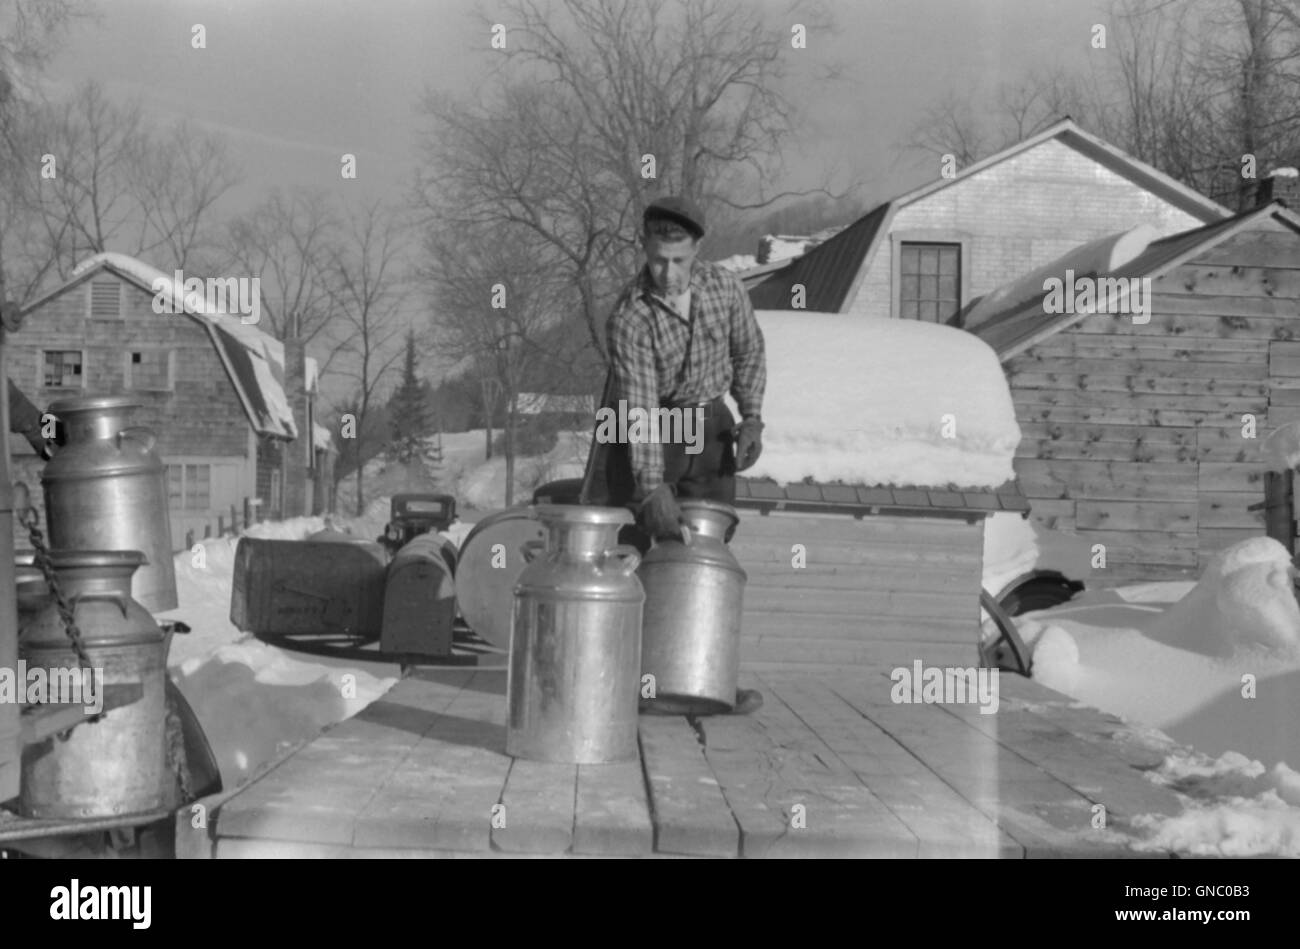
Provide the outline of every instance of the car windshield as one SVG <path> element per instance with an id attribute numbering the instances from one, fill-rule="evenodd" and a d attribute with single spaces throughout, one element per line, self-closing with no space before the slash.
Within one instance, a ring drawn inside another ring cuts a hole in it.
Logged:
<path id="1" fill-rule="evenodd" d="M 404 503 L 404 512 L 409 513 L 442 514 L 445 510 L 445 503 L 438 501 L 409 501 Z"/>

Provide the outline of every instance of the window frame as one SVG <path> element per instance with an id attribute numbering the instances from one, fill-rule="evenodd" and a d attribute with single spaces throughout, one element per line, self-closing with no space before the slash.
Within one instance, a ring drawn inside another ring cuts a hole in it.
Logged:
<path id="1" fill-rule="evenodd" d="M 905 245 L 931 245 L 955 247 L 957 251 L 957 269 L 958 300 L 954 316 L 958 316 L 971 300 L 969 276 L 971 269 L 970 247 L 973 239 L 969 233 L 959 231 L 924 229 L 907 229 L 891 233 L 891 294 L 890 317 L 902 320 L 902 258 Z M 936 325 L 946 325 L 948 320 L 939 320 Z M 916 322 L 930 322 L 918 318 Z"/>
<path id="2" fill-rule="evenodd" d="M 41 347 L 40 352 L 41 356 L 37 368 L 36 386 L 38 390 L 61 392 L 85 391 L 88 372 L 88 351 L 84 348 L 47 348 Z M 71 353 L 79 353 L 81 361 L 80 385 L 46 384 L 47 355 L 56 353 L 62 354 Z"/>
<path id="3" fill-rule="evenodd" d="M 137 392 L 175 392 L 175 349 L 157 346 L 131 346 L 123 352 L 124 372 L 124 388 L 128 391 Z M 165 386 L 161 388 L 136 385 L 132 370 L 133 364 L 131 357 L 134 352 L 163 353 L 166 357 L 166 379 Z"/>
<path id="4" fill-rule="evenodd" d="M 184 515 L 211 513 L 214 509 L 212 501 L 213 473 L 214 463 L 210 461 L 201 461 L 169 460 L 166 465 L 168 508 Z M 207 506 L 191 506 L 190 499 L 188 469 L 203 467 L 208 468 L 207 487 Z M 172 471 L 179 468 L 181 475 L 181 492 L 178 506 L 172 507 Z"/>

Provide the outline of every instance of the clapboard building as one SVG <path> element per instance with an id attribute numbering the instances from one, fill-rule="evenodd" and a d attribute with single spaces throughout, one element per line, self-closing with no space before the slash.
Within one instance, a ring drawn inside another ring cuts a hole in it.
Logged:
<path id="1" fill-rule="evenodd" d="M 318 391 L 316 363 L 296 340 L 282 343 L 239 317 L 209 306 L 201 296 L 183 295 L 170 276 L 126 255 L 105 252 L 85 260 L 65 282 L 24 309 L 21 330 L 7 337 L 8 367 L 13 382 L 42 410 L 58 400 L 89 395 L 130 394 L 142 403 L 136 422 L 156 430 L 157 450 L 167 464 L 174 549 L 181 549 L 188 531 L 201 537 L 235 508 L 242 515 L 245 499 L 258 504 L 261 517 L 297 516 L 318 511 L 326 496 L 314 489 L 332 454 L 330 434 L 314 421 Z M 16 477 L 33 486 L 33 499 L 40 504 L 40 459 L 20 435 L 8 440 Z M 155 312 L 155 297 L 163 291 L 173 312 Z M 31 545 L 20 535 L 19 547 Z"/>
<path id="2" fill-rule="evenodd" d="M 1133 256 L 1104 270 L 1071 270 L 1069 256 L 1047 267 L 1061 283 L 1047 287 L 1040 274 L 1022 286 L 1029 293 L 1009 293 L 991 313 L 986 306 L 969 330 L 993 346 L 1005 366 L 1022 435 L 1014 466 L 1035 518 L 1105 546 L 1106 568 L 1094 571 L 1089 583 L 1196 578 L 1214 551 L 1265 531 L 1262 512 L 1249 510 L 1263 499 L 1261 443 L 1273 427 L 1300 419 L 1300 216 L 1280 202 L 1270 202 L 1252 211 L 1150 242 Z M 1138 293 L 1147 280 L 1149 314 L 1136 316 L 1123 300 L 1096 300 L 1069 313 L 1052 312 L 1047 299 L 1056 286 L 1117 277 Z"/>
<path id="3" fill-rule="evenodd" d="M 1080 243 L 1145 223 L 1161 237 L 1227 218 L 1231 211 L 1089 133 L 1067 118 L 1007 149 L 883 203 L 797 258 L 757 266 L 741 275 L 756 309 L 816 311 L 948 323 L 976 298 L 1024 272 L 1055 259 Z"/>

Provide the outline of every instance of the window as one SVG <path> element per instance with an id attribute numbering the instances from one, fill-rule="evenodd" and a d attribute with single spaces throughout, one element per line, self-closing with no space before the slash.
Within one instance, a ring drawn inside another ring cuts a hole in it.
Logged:
<path id="1" fill-rule="evenodd" d="M 945 323 L 959 312 L 961 304 L 960 244 L 903 243 L 901 247 L 899 312 L 900 318 Z"/>
<path id="2" fill-rule="evenodd" d="M 104 278 L 90 281 L 89 300 L 90 315 L 91 319 L 109 319 L 116 320 L 122 318 L 122 283 L 115 278 Z"/>
<path id="3" fill-rule="evenodd" d="M 206 511 L 211 508 L 211 464 L 173 464 L 167 466 L 169 507 L 171 510 Z"/>
<path id="4" fill-rule="evenodd" d="M 128 389 L 150 391 L 169 391 L 173 388 L 171 379 L 172 355 L 168 350 L 134 350 L 127 353 L 126 381 Z"/>
<path id="5" fill-rule="evenodd" d="M 43 351 L 43 386 L 49 388 L 82 388 L 84 376 L 83 371 L 83 351 Z"/>

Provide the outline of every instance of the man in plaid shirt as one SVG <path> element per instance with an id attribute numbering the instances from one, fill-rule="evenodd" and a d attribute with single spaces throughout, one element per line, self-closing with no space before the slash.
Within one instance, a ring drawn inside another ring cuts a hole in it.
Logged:
<path id="1" fill-rule="evenodd" d="M 755 464 L 761 451 L 761 411 L 766 379 L 764 340 L 741 281 L 727 271 L 695 258 L 704 229 L 704 217 L 689 200 L 669 197 L 651 203 L 644 215 L 645 266 L 618 301 L 606 327 L 611 366 L 602 408 L 653 412 L 660 407 L 701 412 L 704 420 L 703 447 L 697 452 L 660 434 L 660 441 L 637 439 L 613 443 L 596 440 L 584 485 L 583 502 L 613 506 L 634 505 L 645 536 L 633 538 L 644 551 L 650 538 L 681 537 L 678 498 L 705 498 L 730 503 L 734 501 L 734 474 Z M 723 397 L 730 391 L 744 419 L 738 427 Z"/>
<path id="2" fill-rule="evenodd" d="M 752 466 L 760 458 L 762 425 L 761 412 L 766 380 L 765 344 L 743 284 L 731 273 L 695 258 L 705 229 L 703 213 L 688 199 L 670 196 L 653 202 L 644 212 L 643 235 L 646 265 L 619 299 L 606 326 L 610 363 L 602 410 L 629 413 L 639 409 L 653 416 L 659 408 L 678 409 L 704 421 L 689 446 L 660 430 L 658 442 L 647 438 L 606 439 L 598 428 L 583 484 L 582 503 L 633 507 L 638 526 L 619 537 L 646 552 L 652 539 L 681 537 L 682 517 L 677 498 L 700 498 L 732 503 L 735 496 L 735 474 Z M 759 693 L 740 689 L 734 711 L 745 713 L 762 704 Z M 723 398 L 729 391 L 743 416 L 739 426 Z"/>

